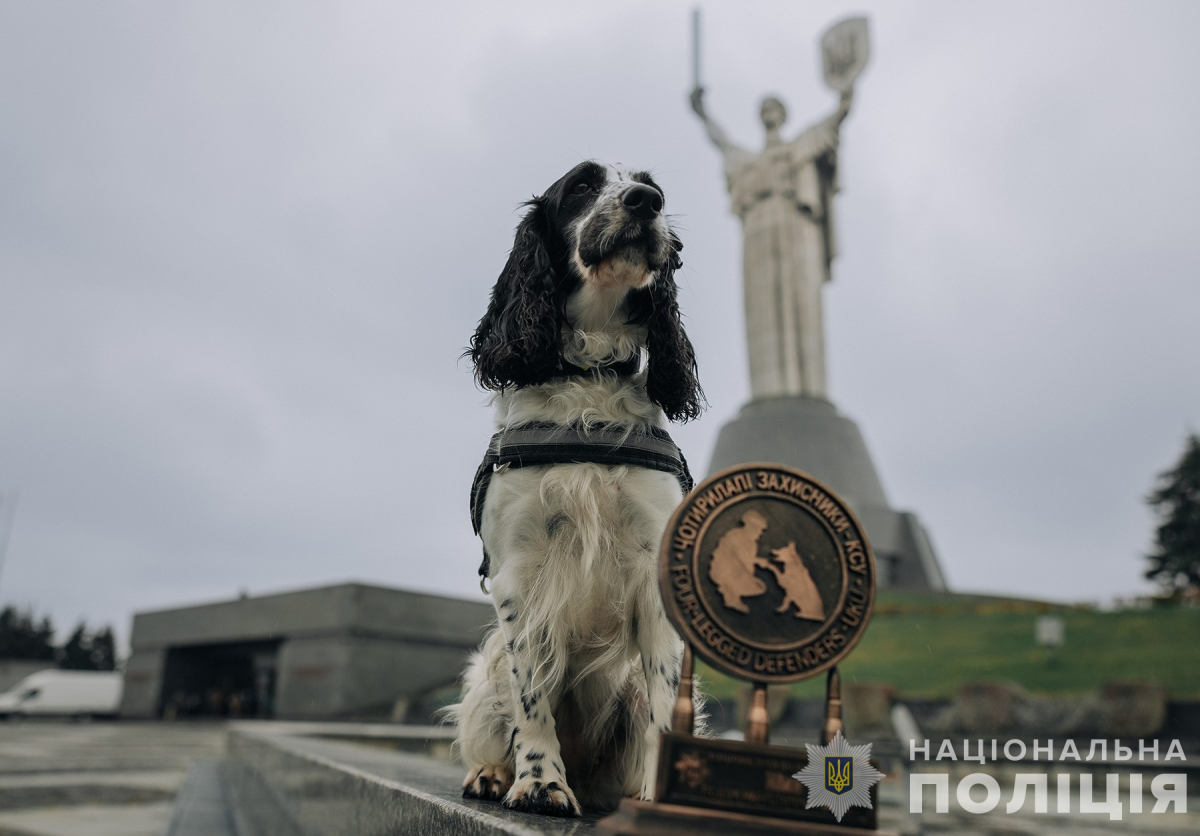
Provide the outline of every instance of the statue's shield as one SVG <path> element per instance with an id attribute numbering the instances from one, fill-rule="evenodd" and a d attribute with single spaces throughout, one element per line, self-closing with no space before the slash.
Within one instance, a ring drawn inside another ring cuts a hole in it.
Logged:
<path id="1" fill-rule="evenodd" d="M 821 41 L 824 78 L 828 86 L 837 91 L 844 93 L 849 91 L 866 64 L 869 56 L 868 33 L 867 18 L 858 17 L 844 20 L 836 24 L 825 33 Z"/>

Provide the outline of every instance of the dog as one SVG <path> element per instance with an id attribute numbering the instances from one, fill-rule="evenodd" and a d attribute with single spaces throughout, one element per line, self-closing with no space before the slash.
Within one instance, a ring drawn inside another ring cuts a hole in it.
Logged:
<path id="1" fill-rule="evenodd" d="M 634 465 L 584 462 L 489 468 L 481 469 L 490 479 L 479 522 L 498 620 L 465 671 L 461 701 L 446 711 L 457 726 L 457 750 L 468 768 L 463 797 L 499 801 L 511 809 L 557 816 L 579 816 L 582 807 L 612 809 L 623 795 L 653 798 L 659 735 L 668 728 L 679 682 L 682 642 L 665 616 L 658 587 L 658 547 L 666 524 L 688 485 L 668 472 Z M 666 422 L 697 418 L 704 404 L 693 347 L 682 326 L 674 277 L 682 245 L 663 214 L 665 195 L 649 174 L 588 161 L 576 166 L 527 206 L 507 262 L 467 351 L 479 386 L 492 391 L 499 437 L 513 428 L 531 425 L 582 432 L 661 433 Z"/>

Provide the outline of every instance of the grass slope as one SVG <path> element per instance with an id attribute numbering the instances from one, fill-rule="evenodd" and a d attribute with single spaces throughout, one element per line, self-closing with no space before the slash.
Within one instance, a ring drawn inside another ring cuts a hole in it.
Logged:
<path id="1" fill-rule="evenodd" d="M 1014 681 L 1033 693 L 1048 695 L 1083 694 L 1110 680 L 1155 680 L 1165 685 L 1172 699 L 1200 700 L 1200 608 L 1177 607 L 1109 612 L 1028 601 L 977 596 L 879 593 L 874 616 L 865 636 L 841 667 L 844 683 L 877 682 L 892 684 L 904 698 L 951 698 L 960 683 L 1002 679 Z M 1065 620 L 1065 645 L 1056 653 L 1034 645 L 1034 621 L 1041 614 L 1056 614 Z M 704 666 L 698 666 L 707 692 L 722 698 L 732 697 L 741 684 Z M 824 691 L 824 675 L 792 686 L 795 697 L 821 697 Z"/>

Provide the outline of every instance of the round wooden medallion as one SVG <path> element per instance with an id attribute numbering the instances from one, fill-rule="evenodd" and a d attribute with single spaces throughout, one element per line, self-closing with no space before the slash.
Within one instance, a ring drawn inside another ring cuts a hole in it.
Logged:
<path id="1" fill-rule="evenodd" d="M 846 504 L 831 489 L 800 470 L 777 464 L 756 463 L 739 465 L 714 474 L 696 487 L 676 510 L 666 530 L 660 550 L 660 585 L 669 618 L 697 654 L 716 668 L 740 679 L 771 683 L 791 682 L 819 674 L 842 660 L 861 638 L 872 613 L 877 579 L 875 560 L 863 528 Z"/>

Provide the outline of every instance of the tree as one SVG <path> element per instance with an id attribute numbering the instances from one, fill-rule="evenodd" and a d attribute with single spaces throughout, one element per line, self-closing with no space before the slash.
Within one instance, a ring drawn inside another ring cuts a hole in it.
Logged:
<path id="1" fill-rule="evenodd" d="M 89 670 L 110 671 L 115 669 L 115 645 L 111 628 L 105 627 L 94 635 L 90 635 L 87 631 L 85 623 L 81 622 L 57 654 L 60 668 L 67 670 Z"/>
<path id="2" fill-rule="evenodd" d="M 87 636 L 84 623 L 81 622 L 76 628 L 62 648 L 58 651 L 59 667 L 65 670 L 91 670 L 90 657 L 90 637 Z"/>
<path id="3" fill-rule="evenodd" d="M 1155 509 L 1160 521 L 1155 534 L 1155 551 L 1148 556 L 1151 565 L 1144 576 L 1158 582 L 1165 592 L 1175 594 L 1190 589 L 1200 589 L 1200 435 L 1193 434 L 1188 437 L 1183 455 L 1175 467 L 1160 474 L 1158 487 L 1146 500 Z"/>
<path id="4" fill-rule="evenodd" d="M 92 642 L 90 657 L 94 670 L 111 671 L 115 669 L 116 663 L 116 654 L 114 637 L 110 627 L 105 627 L 94 635 Z"/>
<path id="5" fill-rule="evenodd" d="M 32 611 L 18 611 L 15 607 L 9 606 L 0 611 L 0 659 L 51 660 L 55 658 L 55 649 L 52 642 L 54 630 L 49 617 L 44 617 L 40 623 L 35 623 Z"/>

